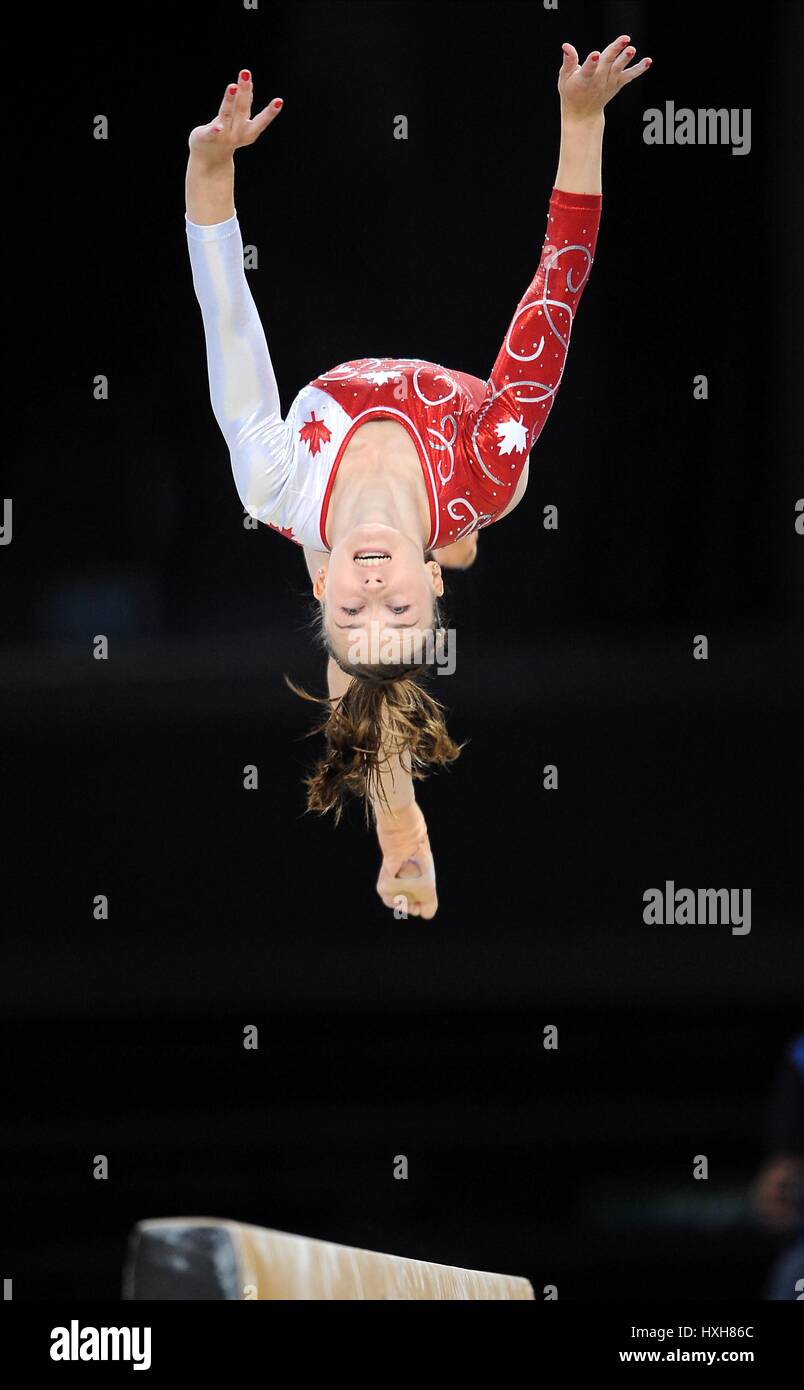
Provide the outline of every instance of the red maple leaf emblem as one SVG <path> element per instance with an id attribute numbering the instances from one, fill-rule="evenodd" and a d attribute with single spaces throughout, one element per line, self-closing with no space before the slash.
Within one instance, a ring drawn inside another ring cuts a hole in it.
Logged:
<path id="1" fill-rule="evenodd" d="M 311 418 L 303 424 L 299 431 L 300 438 L 307 443 L 309 451 L 314 455 L 319 451 L 322 445 L 331 439 L 331 432 L 323 420 L 316 419 L 315 411 L 311 411 Z"/>
<path id="2" fill-rule="evenodd" d="M 281 535 L 298 544 L 299 543 L 293 534 L 292 527 L 282 527 L 274 525 L 273 523 L 268 522 L 265 523 L 268 528 L 273 530 Z"/>

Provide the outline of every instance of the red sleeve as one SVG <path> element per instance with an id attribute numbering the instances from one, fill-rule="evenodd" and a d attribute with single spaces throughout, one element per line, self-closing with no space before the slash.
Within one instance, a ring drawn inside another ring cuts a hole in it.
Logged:
<path id="1" fill-rule="evenodd" d="M 593 263 L 602 206 L 602 195 L 573 193 L 553 188 L 549 202 L 547 229 L 537 271 L 517 307 L 487 383 L 485 400 L 466 418 L 464 440 L 468 468 L 489 513 L 496 514 L 507 505 L 530 452 L 547 419 L 563 375 L 573 320 Z"/>

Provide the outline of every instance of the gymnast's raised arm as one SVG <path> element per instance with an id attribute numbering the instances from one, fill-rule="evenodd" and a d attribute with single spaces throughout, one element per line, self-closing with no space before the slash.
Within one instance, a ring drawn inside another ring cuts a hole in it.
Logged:
<path id="1" fill-rule="evenodd" d="M 575 47 L 568 43 L 562 44 L 563 58 L 558 80 L 561 109 L 562 129 L 559 162 L 554 187 L 565 192 L 599 196 L 602 191 L 601 175 L 602 135 L 605 120 L 604 108 L 622 87 L 644 74 L 653 61 L 647 56 L 631 67 L 627 66 L 635 55 L 635 49 L 630 44 L 630 35 L 620 36 L 602 51 L 593 50 L 582 65 Z"/>
<path id="2" fill-rule="evenodd" d="M 237 491 L 245 509 L 259 520 L 271 521 L 277 498 L 288 475 L 292 453 L 288 429 L 282 421 L 278 389 L 263 328 L 244 272 L 242 236 L 234 204 L 234 150 L 253 143 L 280 111 L 282 103 L 277 98 L 251 119 L 252 85 L 249 71 L 242 71 L 236 84 L 228 86 L 216 119 L 193 130 L 189 138 L 190 152 L 186 175 L 186 232 L 195 292 L 201 308 L 206 341 L 211 405 L 229 449 Z"/>
<path id="3" fill-rule="evenodd" d="M 557 172 L 549 203 L 546 234 L 535 276 L 519 302 L 487 382 L 486 396 L 476 412 L 465 419 L 468 462 L 492 520 L 501 520 L 519 504 L 527 486 L 530 453 L 545 425 L 562 381 L 574 320 L 593 263 L 602 203 L 602 151 L 606 105 L 622 87 L 649 70 L 651 58 L 627 66 L 635 54 L 628 35 L 622 35 L 601 51 L 593 50 L 581 65 L 575 47 L 565 42 L 558 82 L 561 110 L 561 140 Z M 501 510 L 498 497 L 508 494 L 506 505 Z"/>

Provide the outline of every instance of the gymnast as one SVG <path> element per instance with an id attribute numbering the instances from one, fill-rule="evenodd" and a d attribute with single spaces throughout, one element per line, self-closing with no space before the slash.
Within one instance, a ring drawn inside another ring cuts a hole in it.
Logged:
<path id="1" fill-rule="evenodd" d="M 364 358 L 337 365 L 301 389 L 283 418 L 272 361 L 244 269 L 242 236 L 234 202 L 234 151 L 254 143 L 280 112 L 283 102 L 276 98 L 252 117 L 253 77 L 247 69 L 226 89 L 217 117 L 191 131 L 186 179 L 186 234 L 194 288 L 202 312 L 212 410 L 228 446 L 236 488 L 245 511 L 303 549 L 317 606 L 318 637 L 328 656 L 323 756 L 306 780 L 308 810 L 338 815 L 350 793 L 362 798 L 383 855 L 376 889 L 385 905 L 429 920 L 437 910 L 435 867 L 424 816 L 414 797 L 414 780 L 458 757 L 461 748 L 448 735 L 441 706 L 416 680 L 438 661 L 445 634 L 440 611 L 444 568 L 466 569 L 476 557 L 478 531 L 511 514 L 526 493 L 530 453 L 545 424 L 562 378 L 574 316 L 593 263 L 602 205 L 601 163 L 606 104 L 621 88 L 648 70 L 650 57 L 635 63 L 629 35 L 623 35 L 581 63 L 575 47 L 565 42 L 558 80 L 561 114 L 560 153 L 538 268 L 519 303 L 487 381 L 420 359 Z"/>

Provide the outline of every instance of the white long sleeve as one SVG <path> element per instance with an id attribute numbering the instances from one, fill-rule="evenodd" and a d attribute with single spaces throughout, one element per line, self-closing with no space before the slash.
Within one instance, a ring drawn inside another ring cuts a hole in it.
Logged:
<path id="1" fill-rule="evenodd" d="M 223 222 L 209 225 L 195 224 L 185 215 L 186 231 L 195 293 L 201 308 L 206 341 L 210 396 L 213 412 L 228 445 L 237 492 L 245 509 L 258 520 L 271 521 L 278 510 L 280 497 L 292 471 L 292 429 L 282 421 L 278 389 L 263 328 L 246 277 L 243 262 L 243 242 L 237 214 Z"/>

